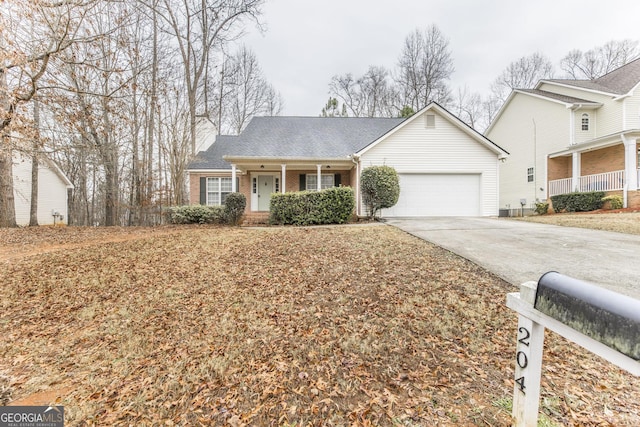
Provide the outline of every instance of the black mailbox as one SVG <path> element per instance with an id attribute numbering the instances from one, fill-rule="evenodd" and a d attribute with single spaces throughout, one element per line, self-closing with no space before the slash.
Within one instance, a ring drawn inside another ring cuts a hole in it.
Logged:
<path id="1" fill-rule="evenodd" d="M 539 279 L 537 289 L 534 308 L 543 313 L 602 343 L 635 360 L 640 360 L 640 300 L 605 289 L 590 283 L 566 276 L 556 272 L 547 272 Z"/>

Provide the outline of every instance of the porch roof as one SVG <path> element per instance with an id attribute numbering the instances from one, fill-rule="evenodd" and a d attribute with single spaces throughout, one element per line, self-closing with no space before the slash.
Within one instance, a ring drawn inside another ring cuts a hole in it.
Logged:
<path id="1" fill-rule="evenodd" d="M 606 147 L 623 143 L 624 138 L 640 138 L 640 129 L 632 129 L 619 132 L 590 140 L 570 146 L 567 149 L 548 154 L 550 158 L 566 156 L 581 152 L 590 151 L 597 149 L 606 148 Z"/>
<path id="2" fill-rule="evenodd" d="M 224 156 L 224 160 L 235 165 L 243 171 L 253 170 L 272 171 L 280 171 L 283 164 L 289 170 L 304 170 L 313 169 L 320 165 L 324 168 L 331 169 L 351 169 L 355 164 L 352 156 L 343 157 L 289 157 L 257 156 Z"/>

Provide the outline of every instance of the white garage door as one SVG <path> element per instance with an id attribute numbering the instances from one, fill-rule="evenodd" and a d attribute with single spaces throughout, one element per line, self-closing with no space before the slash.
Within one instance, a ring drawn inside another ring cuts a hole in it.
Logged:
<path id="1" fill-rule="evenodd" d="M 398 203 L 392 208 L 383 210 L 382 217 L 417 216 L 480 216 L 480 174 L 399 174 L 401 190 Z"/>

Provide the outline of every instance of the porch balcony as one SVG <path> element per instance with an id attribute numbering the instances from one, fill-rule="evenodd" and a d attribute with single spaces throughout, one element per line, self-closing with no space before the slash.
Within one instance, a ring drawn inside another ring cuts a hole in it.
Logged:
<path id="1" fill-rule="evenodd" d="M 580 176 L 575 184 L 573 178 L 566 178 L 553 180 L 549 181 L 549 197 L 561 194 L 565 194 L 573 192 L 604 191 L 616 191 L 624 189 L 625 181 L 625 170 L 614 171 L 590 175 Z M 640 170 L 637 170 L 638 177 L 640 180 Z"/>

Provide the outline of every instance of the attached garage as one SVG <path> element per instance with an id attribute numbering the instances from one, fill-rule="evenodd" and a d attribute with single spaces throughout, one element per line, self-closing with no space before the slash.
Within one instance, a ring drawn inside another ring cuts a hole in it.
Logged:
<path id="1" fill-rule="evenodd" d="M 392 208 L 383 210 L 382 217 L 439 216 L 498 216 L 498 167 L 500 160 L 507 157 L 508 153 L 437 104 L 432 103 L 357 153 L 359 160 L 359 173 L 368 166 L 385 165 L 393 167 L 399 174 L 401 191 L 398 203 Z M 366 210 L 361 203 L 358 207 L 361 216 Z"/>
<path id="2" fill-rule="evenodd" d="M 480 196 L 481 192 L 481 174 L 399 174 L 401 191 L 398 203 L 394 207 L 383 211 L 382 215 L 386 217 L 412 217 L 435 216 L 481 216 Z"/>

